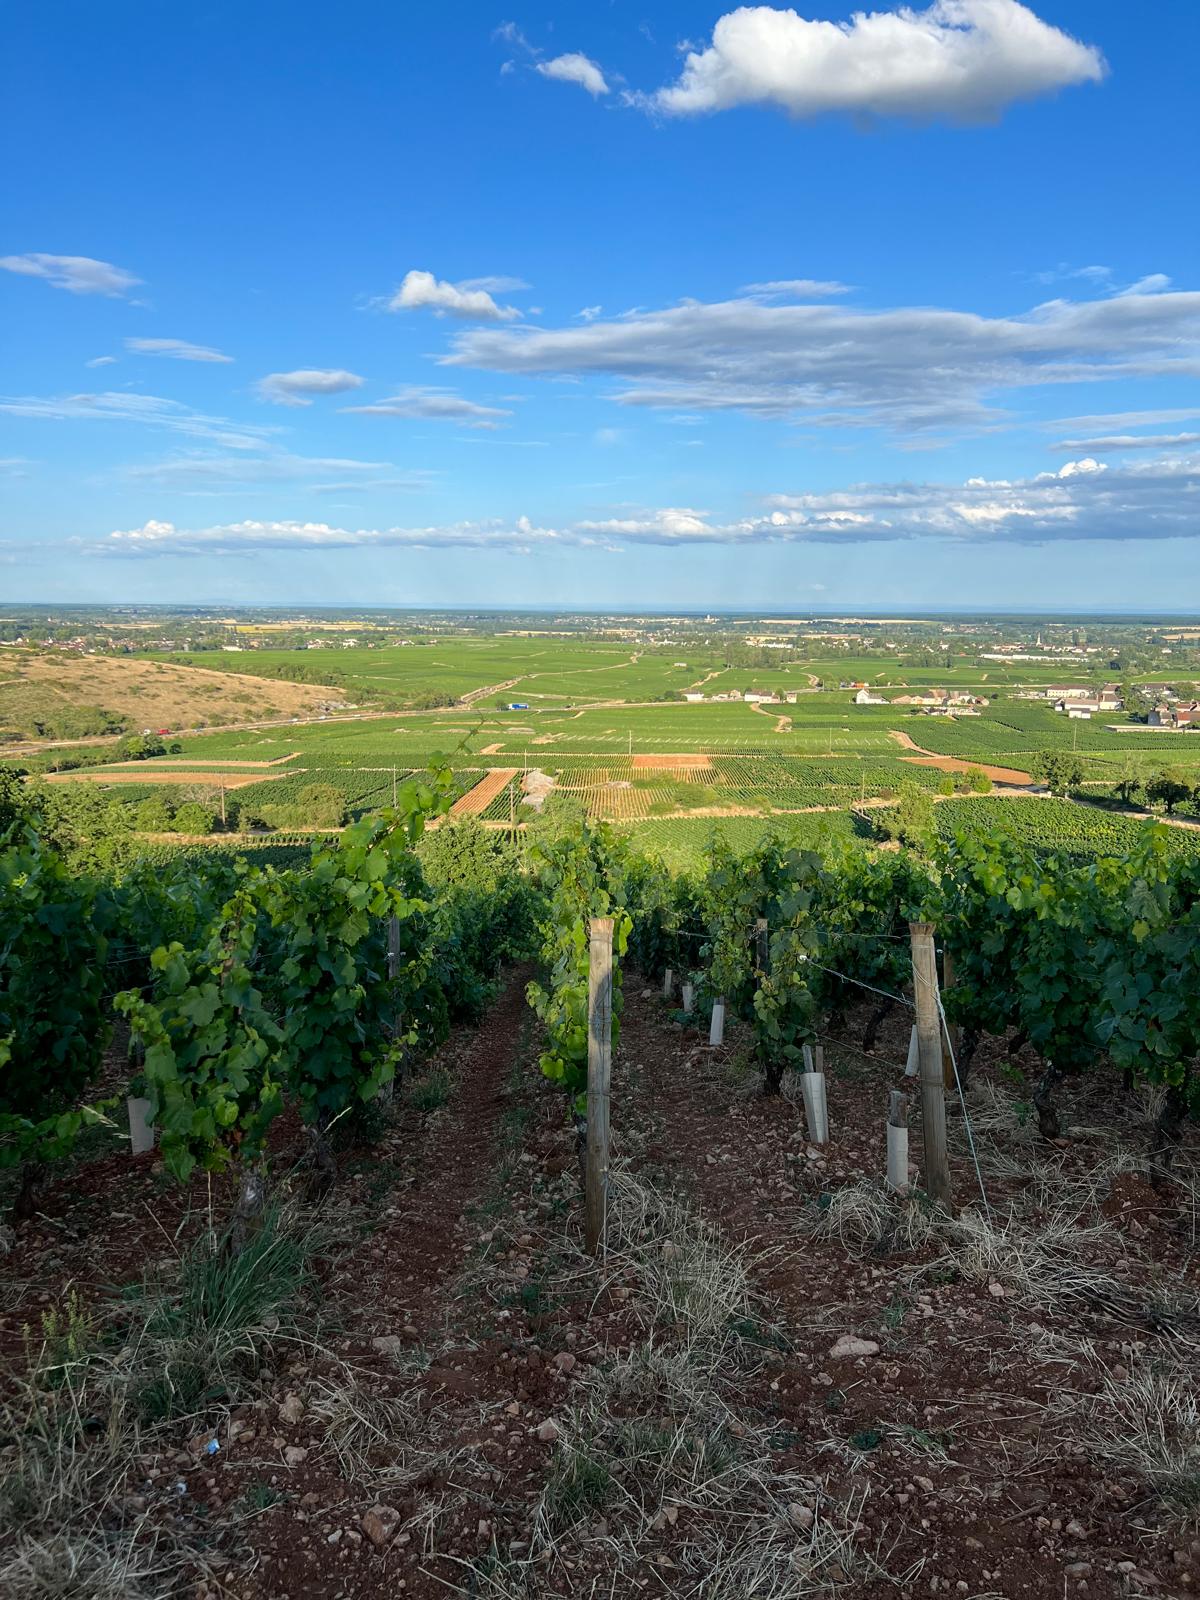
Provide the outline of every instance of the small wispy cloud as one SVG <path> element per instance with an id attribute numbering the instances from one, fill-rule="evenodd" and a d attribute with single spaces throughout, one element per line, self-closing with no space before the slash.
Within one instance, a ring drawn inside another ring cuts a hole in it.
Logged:
<path id="1" fill-rule="evenodd" d="M 143 281 L 132 273 L 111 263 L 88 257 L 33 253 L 0 257 L 0 270 L 44 280 L 52 286 L 74 294 L 96 294 L 113 298 L 125 297 Z"/>
<path id="2" fill-rule="evenodd" d="M 130 352 L 189 362 L 229 364 L 235 359 L 214 348 L 175 338 L 157 338 L 131 337 L 124 341 L 125 348 Z"/>
<path id="3" fill-rule="evenodd" d="M 569 52 L 545 61 L 536 62 L 535 70 L 544 77 L 578 85 L 595 99 L 611 92 L 600 66 L 581 52 Z"/>
<path id="4" fill-rule="evenodd" d="M 763 299 L 818 299 L 840 296 L 851 292 L 853 287 L 836 280 L 819 280 L 799 278 L 753 283 L 743 286 L 741 293 Z"/>
<path id="5" fill-rule="evenodd" d="M 341 408 L 347 414 L 447 421 L 479 429 L 496 429 L 502 420 L 513 414 L 507 409 L 475 403 L 451 390 L 411 386 L 384 400 Z"/>
<path id="6" fill-rule="evenodd" d="M 311 405 L 313 398 L 340 393 L 360 388 L 364 381 L 361 376 L 343 369 L 298 369 L 293 371 L 268 374 L 254 385 L 259 398 L 271 403 L 292 407 L 303 407 Z"/>

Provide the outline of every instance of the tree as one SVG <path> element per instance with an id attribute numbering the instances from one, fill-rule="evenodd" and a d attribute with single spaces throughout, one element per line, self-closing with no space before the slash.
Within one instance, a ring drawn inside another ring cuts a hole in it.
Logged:
<path id="1" fill-rule="evenodd" d="M 980 768 L 972 765 L 963 775 L 964 782 L 969 792 L 975 794 L 987 794 L 991 792 L 994 786 L 991 778 Z"/>
<path id="2" fill-rule="evenodd" d="M 1051 794 L 1058 797 L 1066 797 L 1070 790 L 1083 782 L 1084 770 L 1078 759 L 1071 753 L 1043 752 L 1034 760 L 1032 774 L 1036 781 L 1048 788 Z"/>
<path id="3" fill-rule="evenodd" d="M 1149 804 L 1163 806 L 1168 816 L 1172 814 L 1176 806 L 1189 799 L 1192 794 L 1192 785 L 1178 770 L 1169 769 L 1152 774 L 1145 784 L 1145 795 Z"/>
<path id="4" fill-rule="evenodd" d="M 919 850 L 930 848 L 935 836 L 934 808 L 932 799 L 928 792 L 911 783 L 903 783 L 898 787 L 896 805 L 879 811 L 876 816 L 881 831 L 889 839 Z"/>
<path id="5" fill-rule="evenodd" d="M 156 833 L 169 831 L 172 825 L 173 814 L 171 808 L 163 797 L 155 795 L 148 797 L 137 804 L 133 812 L 134 825 L 138 831 Z"/>
<path id="6" fill-rule="evenodd" d="M 118 756 L 126 760 L 142 760 L 160 756 L 166 753 L 166 747 L 161 738 L 154 734 L 136 735 L 126 737 L 118 742 L 116 749 Z"/>
<path id="7" fill-rule="evenodd" d="M 211 833 L 215 825 L 216 816 L 212 809 L 197 802 L 189 801 L 179 806 L 175 813 L 172 826 L 174 831 L 185 834 L 206 835 Z"/>
<path id="8" fill-rule="evenodd" d="M 1127 757 L 1123 763 L 1121 776 L 1114 789 L 1124 805 L 1129 805 L 1142 786 L 1140 775 L 1138 769 L 1131 759 Z"/>

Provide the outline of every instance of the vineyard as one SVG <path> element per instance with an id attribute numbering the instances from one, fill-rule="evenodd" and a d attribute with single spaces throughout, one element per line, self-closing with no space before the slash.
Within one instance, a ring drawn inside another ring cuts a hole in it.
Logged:
<path id="1" fill-rule="evenodd" d="M 977 1594 L 1164 1593 L 1200 1554 L 1190 1542 L 1200 1475 L 1196 1113 L 1200 1110 L 1200 863 L 1181 837 L 1065 802 L 976 798 L 936 806 L 942 839 L 925 854 L 873 849 L 848 815 L 718 819 L 687 853 L 657 852 L 654 833 L 546 816 L 514 836 L 450 813 L 461 786 L 447 766 L 402 780 L 384 805 L 333 837 L 280 854 L 191 852 L 97 869 L 20 784 L 0 788 L 0 1159 L 12 1172 L 0 1349 L 7 1365 L 0 1444 L 0 1575 L 6 1593 L 124 1596 L 441 1593 L 503 1597 L 631 1592 L 655 1580 L 691 1600 L 942 1588 Z M 662 772 L 612 763 L 618 782 L 655 784 Z M 713 771 L 692 762 L 673 782 L 708 784 Z M 67 1563 L 77 1587 L 46 1587 Z"/>

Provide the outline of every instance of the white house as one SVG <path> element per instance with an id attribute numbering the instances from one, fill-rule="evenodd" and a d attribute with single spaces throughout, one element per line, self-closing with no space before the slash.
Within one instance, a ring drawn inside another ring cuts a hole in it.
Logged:
<path id="1" fill-rule="evenodd" d="M 860 705 L 882 705 L 891 703 L 885 698 L 872 693 L 869 688 L 859 688 L 854 698 L 854 703 Z"/>

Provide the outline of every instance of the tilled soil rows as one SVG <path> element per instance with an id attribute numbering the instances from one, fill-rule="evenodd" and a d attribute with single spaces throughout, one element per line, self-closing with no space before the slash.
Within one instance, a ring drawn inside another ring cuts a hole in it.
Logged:
<path id="1" fill-rule="evenodd" d="M 302 1336 L 268 1342 L 266 1362 L 229 1403 L 217 1398 L 182 1425 L 146 1434 L 106 1507 L 107 1527 L 182 1542 L 187 1561 L 155 1591 L 205 1600 L 381 1600 L 385 1596 L 679 1596 L 683 1600 L 799 1600 L 805 1596 L 1133 1597 L 1187 1595 L 1200 1584 L 1200 1546 L 1193 1515 L 1112 1447 L 1113 1434 L 1136 1432 L 1123 1387 L 1160 1363 L 1196 1376 L 1196 1227 L 1183 1183 L 1156 1193 L 1134 1171 L 1141 1112 L 1081 1083 L 1063 1101 L 1064 1141 L 1039 1143 L 986 1046 L 971 1099 L 990 1230 L 959 1119 L 951 1115 L 957 1221 L 879 1194 L 888 1089 L 901 1086 L 908 1020 L 897 1011 L 869 1054 L 859 1048 L 867 1011 L 849 1013 L 826 1047 L 831 1143 L 810 1145 L 799 1102 L 761 1095 L 737 1024 L 719 1050 L 631 972 L 613 1081 L 614 1160 L 606 1256 L 583 1256 L 577 1154 L 563 1096 L 538 1074 L 539 1038 L 515 973 L 477 1029 L 461 1029 L 390 1109 L 373 1144 L 344 1154 L 336 1190 L 320 1211 L 319 1286 Z M 10 1251 L 0 1338 L 14 1368 L 28 1347 L 20 1332 L 74 1288 L 90 1304 L 203 1223 L 208 1192 L 171 1186 L 152 1157 L 104 1156 L 59 1185 Z"/>

